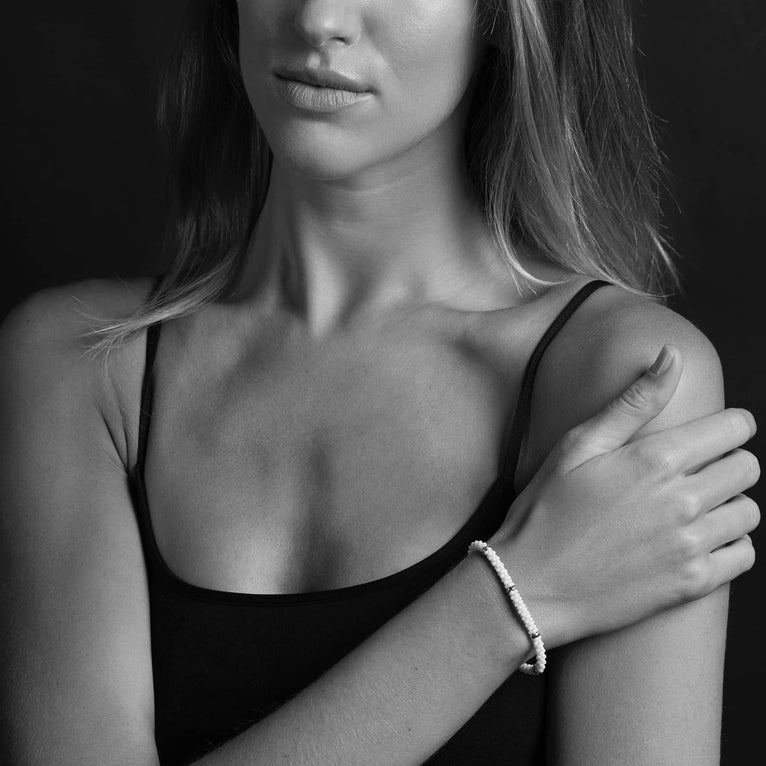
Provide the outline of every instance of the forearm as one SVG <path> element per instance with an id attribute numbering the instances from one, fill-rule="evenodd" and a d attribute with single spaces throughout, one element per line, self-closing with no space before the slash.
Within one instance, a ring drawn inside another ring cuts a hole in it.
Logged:
<path id="1" fill-rule="evenodd" d="M 517 621 L 497 579 L 481 557 L 472 554 L 423 595 L 388 622 L 319 679 L 267 717 L 196 762 L 200 766 L 331 763 L 338 766 L 384 766 L 421 764 L 459 729 L 503 681 L 530 655 L 531 642 Z"/>

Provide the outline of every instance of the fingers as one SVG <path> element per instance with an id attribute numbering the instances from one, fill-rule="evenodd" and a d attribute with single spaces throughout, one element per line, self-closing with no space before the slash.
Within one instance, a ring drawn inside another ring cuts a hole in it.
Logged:
<path id="1" fill-rule="evenodd" d="M 683 366 L 681 352 L 673 345 L 665 345 L 652 366 L 596 415 L 568 432 L 562 440 L 561 450 L 568 468 L 572 468 L 595 456 L 612 451 L 622 446 L 640 429 L 660 413 L 672 398 L 679 382 Z"/>
<path id="2" fill-rule="evenodd" d="M 625 448 L 635 452 L 639 458 L 643 456 L 665 468 L 668 473 L 691 473 L 700 469 L 710 462 L 744 444 L 754 436 L 757 430 L 755 420 L 749 411 L 739 408 L 728 409 L 661 431 L 651 434 L 629 444 Z"/>
<path id="3" fill-rule="evenodd" d="M 712 553 L 709 558 L 709 576 L 707 586 L 704 590 L 708 593 L 751 569 L 755 561 L 755 552 L 749 535 L 744 535 L 728 545 L 722 547 Z"/>
<path id="4" fill-rule="evenodd" d="M 694 598 L 704 596 L 752 568 L 755 560 L 755 553 L 749 533 L 757 527 L 760 521 L 760 511 L 757 504 L 750 498 L 744 495 L 738 495 L 728 502 L 723 504 L 701 517 L 690 530 L 687 540 L 692 546 L 686 550 L 695 555 L 696 563 L 688 567 L 685 597 Z"/>
<path id="5" fill-rule="evenodd" d="M 746 450 L 736 449 L 728 455 L 712 462 L 696 473 L 685 478 L 686 490 L 699 501 L 699 511 L 705 511 L 711 509 L 753 486 L 760 478 L 760 466 L 754 455 Z"/>
<path id="6" fill-rule="evenodd" d="M 705 545 L 707 551 L 714 551 L 755 530 L 760 521 L 760 510 L 758 504 L 748 496 L 740 494 L 706 514 L 699 521 Z"/>

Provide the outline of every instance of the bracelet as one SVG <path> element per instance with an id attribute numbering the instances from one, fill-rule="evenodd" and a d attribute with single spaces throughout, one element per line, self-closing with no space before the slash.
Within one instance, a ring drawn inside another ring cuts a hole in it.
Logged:
<path id="1" fill-rule="evenodd" d="M 520 666 L 520 671 L 526 674 L 537 675 L 544 673 L 546 662 L 546 655 L 542 639 L 536 624 L 517 589 L 506 568 L 494 550 L 485 542 L 476 540 L 469 545 L 468 553 L 475 551 L 484 555 L 497 574 L 516 611 L 528 634 L 536 653 L 536 660 L 534 664 L 526 662 Z"/>

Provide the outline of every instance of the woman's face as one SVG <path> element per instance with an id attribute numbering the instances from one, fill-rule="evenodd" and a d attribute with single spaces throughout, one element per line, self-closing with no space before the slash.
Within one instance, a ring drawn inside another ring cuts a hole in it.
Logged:
<path id="1" fill-rule="evenodd" d="M 308 178 L 337 179 L 390 161 L 429 138 L 427 144 L 437 150 L 453 150 L 461 145 L 468 86 L 486 42 L 474 28 L 477 0 L 239 0 L 241 69 L 247 92 L 276 160 Z M 353 84 L 335 82 L 331 88 L 310 84 L 312 80 L 327 84 L 321 73 L 349 77 Z"/>

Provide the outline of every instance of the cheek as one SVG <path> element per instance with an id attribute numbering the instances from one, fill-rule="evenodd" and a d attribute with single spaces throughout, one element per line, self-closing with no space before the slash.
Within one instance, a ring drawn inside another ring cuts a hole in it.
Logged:
<path id="1" fill-rule="evenodd" d="M 462 0 L 411 0 L 405 4 L 393 3 L 401 11 L 391 16 L 386 33 L 377 45 L 387 63 L 391 97 L 397 101 L 398 109 L 410 109 L 413 117 L 445 117 L 459 102 L 469 83 L 480 52 L 479 44 L 472 34 L 474 2 Z"/>
<path id="2" fill-rule="evenodd" d="M 280 28 L 285 22 L 275 0 L 262 0 L 258 2 L 239 2 L 239 35 L 240 67 L 245 88 L 256 111 L 258 103 L 262 101 L 262 91 L 264 79 L 264 73 L 268 70 L 270 53 L 280 33 Z"/>

